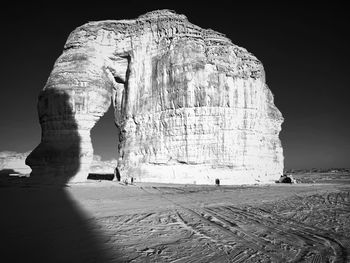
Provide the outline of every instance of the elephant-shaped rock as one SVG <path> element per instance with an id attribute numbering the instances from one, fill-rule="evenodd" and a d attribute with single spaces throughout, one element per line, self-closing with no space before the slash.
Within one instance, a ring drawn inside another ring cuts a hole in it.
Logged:
<path id="1" fill-rule="evenodd" d="M 148 182 L 214 184 L 216 178 L 223 184 L 273 182 L 283 174 L 283 152 L 279 136 L 283 117 L 274 104 L 274 98 L 265 81 L 265 73 L 262 63 L 245 49 L 233 44 L 226 36 L 211 29 L 203 29 L 189 22 L 186 17 L 169 10 L 157 10 L 131 20 L 113 20 L 90 22 L 73 30 L 65 44 L 63 53 L 57 60 L 44 88 L 39 96 L 38 109 L 42 133 L 41 143 L 28 157 L 26 162 L 32 169 L 32 176 L 39 178 L 49 177 L 59 181 L 86 181 L 93 155 L 90 130 L 113 103 L 118 141 L 118 169 L 122 179 L 133 177 L 136 182 Z"/>

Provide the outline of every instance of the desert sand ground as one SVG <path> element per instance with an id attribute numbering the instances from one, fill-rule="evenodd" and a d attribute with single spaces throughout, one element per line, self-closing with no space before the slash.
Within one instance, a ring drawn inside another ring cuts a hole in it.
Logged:
<path id="1" fill-rule="evenodd" d="M 325 174 L 295 174 L 298 184 L 247 185 L 233 186 L 176 185 L 137 183 L 133 185 L 124 185 L 117 182 L 93 181 L 82 184 L 73 184 L 62 187 L 51 185 L 30 184 L 28 178 L 7 178 L 0 181 L 1 214 L 0 219 L 1 237 L 0 262 L 350 262 L 350 177 L 349 173 Z"/>

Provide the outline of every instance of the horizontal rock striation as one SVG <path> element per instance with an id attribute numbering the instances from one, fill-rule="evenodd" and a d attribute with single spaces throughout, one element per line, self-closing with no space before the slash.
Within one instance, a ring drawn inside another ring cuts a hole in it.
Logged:
<path id="1" fill-rule="evenodd" d="M 115 113 L 115 124 L 120 128 L 118 168 L 122 178 L 134 177 L 137 181 L 179 183 L 213 184 L 217 177 L 224 184 L 268 182 L 276 180 L 283 172 L 283 155 L 279 134 L 283 117 L 274 104 L 273 96 L 265 82 L 265 75 L 262 63 L 245 49 L 235 45 L 224 35 L 210 29 L 203 29 L 190 23 L 184 15 L 179 15 L 169 10 L 157 10 L 131 20 L 90 22 L 74 30 L 66 42 L 63 53 L 57 60 L 43 92 L 54 91 L 39 98 L 39 112 L 43 135 L 41 146 L 44 149 L 63 144 L 64 150 L 75 144 L 73 157 L 56 155 L 54 160 L 43 161 L 40 152 L 27 159 L 27 163 L 45 172 L 43 166 L 65 167 L 69 158 L 75 158 L 78 167 L 71 169 L 73 175 L 69 180 L 81 181 L 86 179 L 93 153 L 89 131 L 110 106 L 111 97 Z M 65 103 L 55 100 L 51 93 L 66 94 Z"/>

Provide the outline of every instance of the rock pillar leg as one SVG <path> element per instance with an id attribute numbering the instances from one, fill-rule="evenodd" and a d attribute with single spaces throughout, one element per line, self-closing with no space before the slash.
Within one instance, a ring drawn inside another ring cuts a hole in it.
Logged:
<path id="1" fill-rule="evenodd" d="M 82 182 L 87 180 L 88 175 L 93 156 L 93 149 L 91 141 L 90 132 L 92 128 L 100 117 L 95 115 L 83 113 L 76 110 L 77 105 L 73 106 L 77 98 L 70 92 L 53 89 L 45 89 L 39 97 L 38 109 L 42 133 L 41 142 L 26 159 L 26 164 L 32 168 L 31 177 L 44 182 L 51 181 L 57 183 Z M 103 108 L 109 106 L 107 102 Z"/>
<path id="2" fill-rule="evenodd" d="M 39 97 L 38 108 L 40 124 L 42 129 L 42 136 L 40 144 L 33 150 L 26 160 L 26 164 L 32 168 L 31 177 L 45 182 L 52 181 L 66 183 L 76 176 L 78 172 L 82 169 L 80 160 L 83 153 L 81 146 L 82 139 L 81 132 L 72 109 L 71 98 L 69 93 L 55 89 L 49 89 L 41 92 Z"/>

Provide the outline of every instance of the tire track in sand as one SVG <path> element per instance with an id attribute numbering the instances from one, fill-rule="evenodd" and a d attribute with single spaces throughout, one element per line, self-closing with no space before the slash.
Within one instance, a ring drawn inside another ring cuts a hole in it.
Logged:
<path id="1" fill-rule="evenodd" d="M 206 238 L 212 242 L 223 245 L 225 248 L 229 248 L 232 250 L 239 250 L 241 255 L 239 259 L 230 262 L 240 262 L 244 254 L 244 260 L 255 256 L 261 252 L 266 255 L 272 260 L 276 262 L 281 262 L 283 258 L 274 251 L 272 246 L 264 240 L 254 236 L 249 233 L 237 228 L 233 229 L 224 225 L 226 224 L 219 219 L 213 216 L 210 218 L 206 215 L 206 211 L 202 209 L 192 209 L 179 204 L 164 196 L 162 190 L 156 187 L 151 187 L 159 192 L 158 196 L 167 200 L 180 208 L 177 213 L 179 215 L 179 219 L 189 228 L 191 228 L 193 232 L 198 234 L 202 237 Z M 205 227 L 199 227 L 203 224 L 206 224 L 215 229 L 220 233 L 217 237 L 205 230 Z M 221 240 L 223 234 L 225 234 L 228 242 L 224 244 Z M 186 214 L 192 215 L 192 218 L 187 216 L 188 220 L 185 220 Z M 197 201 L 187 197 L 192 202 Z M 197 219 L 197 224 L 194 220 Z M 236 244 L 234 246 L 230 244 Z M 239 255 L 235 255 L 236 258 Z M 144 189 L 144 191 L 149 192 Z"/>
<path id="2" fill-rule="evenodd" d="M 146 192 L 164 199 L 176 207 L 175 211 L 179 224 L 193 232 L 192 239 L 207 240 L 210 244 L 212 251 L 219 247 L 223 249 L 226 254 L 222 260 L 233 262 L 247 261 L 278 262 L 297 262 L 301 261 L 314 262 L 348 262 L 348 253 L 346 248 L 349 244 L 343 240 L 339 241 L 339 236 L 332 232 L 320 229 L 312 225 L 302 223 L 301 218 L 306 217 L 302 207 L 298 211 L 292 210 L 294 216 L 287 218 L 266 209 L 250 207 L 242 208 L 233 206 L 203 207 L 199 204 L 196 208 L 178 203 L 171 199 L 169 189 L 165 192 L 160 188 L 154 187 L 149 191 L 141 187 Z M 349 201 L 349 193 L 331 193 L 323 197 L 318 195 L 306 197 L 311 199 L 318 204 L 317 208 L 326 211 L 326 206 L 336 206 L 346 212 Z M 199 201 L 183 195 L 182 199 L 188 199 L 189 203 L 200 204 Z M 314 209 L 313 204 L 307 203 L 306 211 Z M 302 203 L 309 202 L 302 197 L 298 197 Z"/>

